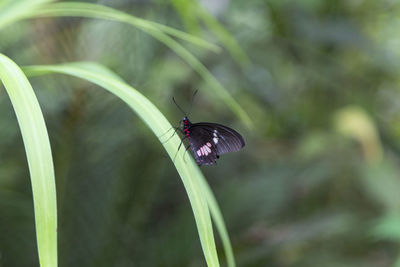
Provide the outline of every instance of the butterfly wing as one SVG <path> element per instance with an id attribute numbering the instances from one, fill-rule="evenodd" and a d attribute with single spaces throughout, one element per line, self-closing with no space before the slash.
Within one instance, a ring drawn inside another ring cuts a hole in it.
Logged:
<path id="1" fill-rule="evenodd" d="M 199 166 L 204 165 L 210 165 L 215 164 L 218 157 L 217 151 L 216 147 L 212 144 L 212 134 L 206 129 L 202 127 L 193 127 L 193 126 L 189 129 L 190 133 L 190 139 L 189 137 L 190 146 L 193 152 L 195 160 Z"/>
<path id="2" fill-rule="evenodd" d="M 200 165 L 206 165 L 215 164 L 218 157 L 222 154 L 230 152 L 234 152 L 240 150 L 245 144 L 242 136 L 234 130 L 228 127 L 219 124 L 213 123 L 208 123 L 202 122 L 200 123 L 196 123 L 191 125 L 190 129 L 190 142 L 191 148 L 194 154 L 196 162 Z"/>

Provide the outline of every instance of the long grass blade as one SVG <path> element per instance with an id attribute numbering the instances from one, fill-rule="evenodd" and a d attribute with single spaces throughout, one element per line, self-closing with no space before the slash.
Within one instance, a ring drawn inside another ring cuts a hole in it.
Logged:
<path id="1" fill-rule="evenodd" d="M 198 15 L 204 23 L 208 28 L 215 35 L 236 61 L 238 63 L 243 67 L 248 67 L 250 63 L 250 60 L 247 55 L 239 45 L 235 38 L 222 26 L 216 18 L 215 18 L 204 8 L 196 1 L 193 2 L 196 2 Z"/>
<path id="2" fill-rule="evenodd" d="M 21 131 L 25 148 L 30 172 L 33 195 L 38 250 L 39 254 L 40 266 L 45 267 L 53 267 L 57 266 L 57 216 L 56 193 L 54 172 L 52 156 L 49 139 L 43 116 L 38 101 L 30 84 L 23 72 L 14 62 L 4 55 L 0 54 L 0 79 L 4 86 L 9 96 L 16 114 Z"/>
<path id="3" fill-rule="evenodd" d="M 111 8 L 95 4 L 80 3 L 72 2 L 64 2 L 60 3 L 48 4 L 42 6 L 40 9 L 33 9 L 31 13 L 27 14 L 25 18 L 38 17 L 48 17 L 71 16 L 76 16 L 111 20 L 129 24 L 140 29 L 166 45 L 170 48 L 190 65 L 206 82 L 209 86 L 208 89 L 212 91 L 214 95 L 222 99 L 227 105 L 243 122 L 247 127 L 251 128 L 253 125 L 251 119 L 245 111 L 220 83 L 198 59 L 179 43 L 164 32 L 166 26 L 161 27 L 157 24 L 150 22 L 116 10 Z M 167 33 L 172 34 L 171 30 Z"/>
<path id="4" fill-rule="evenodd" d="M 0 29 L 10 24 L 22 19 L 28 13 L 35 9 L 40 7 L 42 4 L 47 3 L 54 1 L 55 0 L 4 0 L 0 2 Z"/>
<path id="5" fill-rule="evenodd" d="M 11 23 L 21 19 L 35 17 L 71 16 L 81 16 L 85 17 L 85 14 L 88 14 L 88 10 L 94 9 L 91 14 L 97 13 L 101 19 L 117 20 L 115 16 L 118 13 L 126 15 L 125 13 L 102 5 L 74 2 L 64 2 L 49 4 L 45 3 L 54 2 L 54 0 L 25 0 L 21 1 L 15 1 L 3 8 L 0 2 L 0 29 Z M 153 28 L 192 44 L 217 53 L 222 52 L 220 47 L 201 38 L 162 24 L 147 20 L 132 16 L 131 16 L 135 21 L 137 25 L 141 25 L 145 27 Z M 109 14 L 114 13 L 114 15 L 98 14 L 99 11 L 108 12 Z M 67 14 L 72 11 L 72 15 Z"/>
<path id="6" fill-rule="evenodd" d="M 32 66 L 24 68 L 27 75 L 38 75 L 48 73 L 60 73 L 70 75 L 87 80 L 102 87 L 117 96 L 129 105 L 157 136 L 161 133 L 165 132 L 171 129 L 171 125 L 160 111 L 146 98 L 136 90 L 119 79 L 115 78 L 114 74 L 108 75 L 102 66 L 102 71 L 97 71 L 100 67 L 91 63 L 70 63 L 72 64 L 37 66 Z M 184 160 L 184 149 L 180 149 L 174 161 L 175 166 L 182 180 L 190 201 L 193 211 L 203 251 L 208 266 L 219 266 L 218 258 L 214 238 L 207 200 L 207 196 L 204 193 L 204 187 L 205 179 L 198 167 L 192 158 Z M 160 136 L 160 141 L 163 145 L 171 159 L 173 159 L 180 142 L 179 136 L 175 135 L 168 142 L 164 142 Z"/>
<path id="7" fill-rule="evenodd" d="M 171 3 L 180 15 L 187 29 L 192 32 L 194 31 L 197 32 L 200 27 L 201 21 L 200 23 L 200 19 L 204 24 L 219 40 L 236 61 L 238 63 L 243 67 L 249 66 L 250 60 L 247 55 L 239 45 L 235 38 L 231 35 L 221 23 L 205 8 L 200 4 L 198 0 L 170 0 Z"/>
<path id="8" fill-rule="evenodd" d="M 227 263 L 227 266 L 231 267 L 235 267 L 236 264 L 231 243 L 222 214 L 219 207 L 214 195 L 209 185 L 205 179 L 201 179 L 200 181 L 202 185 L 204 194 L 207 200 L 207 201 L 211 215 L 221 239 L 223 245 Z"/>

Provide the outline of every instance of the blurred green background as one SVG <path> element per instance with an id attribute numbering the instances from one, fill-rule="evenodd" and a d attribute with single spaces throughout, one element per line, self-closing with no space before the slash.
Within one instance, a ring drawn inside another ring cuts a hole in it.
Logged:
<path id="1" fill-rule="evenodd" d="M 242 151 L 221 156 L 217 166 L 201 168 L 212 187 L 226 221 L 238 266 L 399 266 L 400 224 L 400 75 L 400 4 L 392 0 L 296 0 L 201 0 L 196 1 L 173 0 L 104 0 L 87 2 L 103 4 L 136 16 L 180 29 L 220 45 L 224 49 L 219 54 L 185 44 L 214 75 L 251 117 L 254 127 L 247 127 L 213 92 L 197 73 L 163 44 L 137 29 L 115 22 L 77 18 L 37 19 L 12 24 L 0 31 L 0 51 L 20 65 L 51 64 L 75 61 L 96 61 L 110 68 L 147 97 L 175 124 L 183 117 L 171 100 L 173 95 L 187 111 L 194 90 L 199 89 L 190 119 L 194 122 L 203 121 L 217 122 L 233 127 L 244 136 L 247 145 Z M 51 75 L 31 79 L 45 116 L 53 152 L 56 176 L 59 219 L 59 266 L 205 266 L 192 211 L 182 184 L 174 167 L 158 140 L 145 125 L 128 107 L 114 96 L 84 81 L 60 75 Z M 0 95 L 0 266 L 38 266 L 32 196 L 24 148 L 15 115 L 5 90 L 1 86 Z M 224 264 L 221 242 L 216 240 L 221 259 Z"/>

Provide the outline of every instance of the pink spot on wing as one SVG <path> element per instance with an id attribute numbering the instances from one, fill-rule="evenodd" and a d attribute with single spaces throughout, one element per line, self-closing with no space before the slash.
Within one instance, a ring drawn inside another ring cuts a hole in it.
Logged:
<path id="1" fill-rule="evenodd" d="M 209 147 L 211 147 L 212 146 L 210 142 L 208 142 L 205 144 Z"/>
<path id="2" fill-rule="evenodd" d="M 201 156 L 202 152 L 201 154 L 201 150 L 197 150 L 197 155 L 200 156 Z"/>

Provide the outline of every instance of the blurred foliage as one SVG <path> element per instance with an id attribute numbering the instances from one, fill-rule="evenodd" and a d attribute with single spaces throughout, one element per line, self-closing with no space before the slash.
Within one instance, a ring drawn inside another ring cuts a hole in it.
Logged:
<path id="1" fill-rule="evenodd" d="M 200 88 L 191 116 L 192 121 L 213 121 L 232 126 L 244 135 L 247 145 L 243 151 L 222 156 L 217 166 L 202 168 L 215 193 L 225 218 L 239 266 L 399 266 L 400 200 L 400 102 L 399 77 L 400 41 L 398 32 L 400 5 L 393 0 L 332 0 L 326 1 L 304 0 L 291 1 L 273 0 L 198 0 L 202 10 L 182 5 L 181 1 L 122 1 L 103 0 L 98 2 L 134 15 L 188 31 L 210 41 L 224 40 L 210 25 L 218 25 L 234 37 L 251 62 L 242 64 L 230 49 L 217 54 L 187 45 L 245 109 L 254 122 L 254 130 L 247 130 L 232 113 L 205 89 L 206 83 L 168 48 L 140 31 L 115 22 L 74 18 L 30 20 L 11 25 L 0 32 L 0 50 L 21 65 L 46 64 L 90 60 L 106 65 L 149 98 L 174 123 L 182 116 L 170 100 L 174 95 L 187 110 L 194 89 Z M 45 76 L 31 80 L 44 112 L 54 156 L 58 197 L 60 266 L 205 266 L 190 206 L 176 172 L 157 140 L 146 127 L 121 101 L 85 82 L 62 76 Z M 0 266 L 35 266 L 37 262 L 33 221 L 33 206 L 24 150 L 16 119 L 5 91 L 1 89 L 0 97 Z M 214 22 L 204 23 L 212 15 Z"/>

